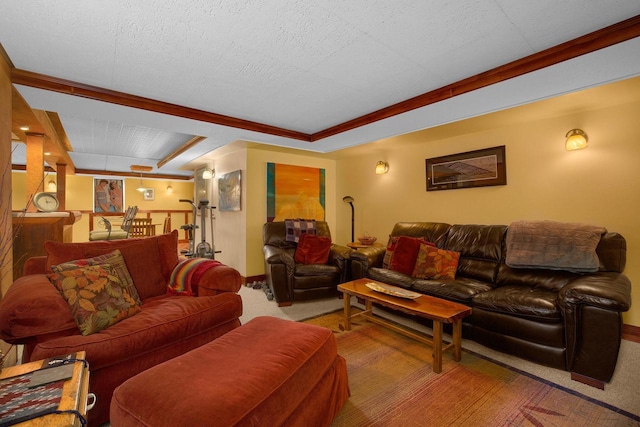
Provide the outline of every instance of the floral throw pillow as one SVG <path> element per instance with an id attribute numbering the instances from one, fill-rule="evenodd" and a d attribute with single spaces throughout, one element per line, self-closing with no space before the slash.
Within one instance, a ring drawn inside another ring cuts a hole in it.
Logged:
<path id="1" fill-rule="evenodd" d="M 58 273 L 70 269 L 75 269 L 79 267 L 108 264 L 114 269 L 123 286 L 136 301 L 138 305 L 142 303 L 137 290 L 134 285 L 133 280 L 129 272 L 123 256 L 120 250 L 116 249 L 110 253 L 89 258 L 70 261 L 56 265 L 50 266 L 53 271 Z"/>
<path id="2" fill-rule="evenodd" d="M 70 306 L 74 318 L 82 335 L 89 335 L 100 331 L 140 311 L 140 306 L 123 286 L 114 268 L 110 264 L 93 265 L 72 269 L 67 269 L 47 276 Z"/>
<path id="3" fill-rule="evenodd" d="M 412 276 L 418 278 L 454 280 L 458 264 L 460 254 L 457 252 L 449 251 L 421 243 Z"/>

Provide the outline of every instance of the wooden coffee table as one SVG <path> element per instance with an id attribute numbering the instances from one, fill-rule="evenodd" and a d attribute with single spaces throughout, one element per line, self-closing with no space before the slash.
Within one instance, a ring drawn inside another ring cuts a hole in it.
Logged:
<path id="1" fill-rule="evenodd" d="M 346 330 L 351 330 L 351 321 L 356 318 L 362 317 L 374 323 L 384 326 L 404 335 L 408 336 L 432 347 L 433 372 L 442 373 L 442 353 L 452 348 L 455 361 L 461 361 L 461 349 L 462 319 L 466 316 L 471 314 L 471 308 L 461 304 L 430 296 L 422 295 L 414 299 L 403 298 L 372 290 L 365 284 L 370 283 L 403 293 L 407 293 L 405 289 L 385 284 L 374 280 L 363 278 L 338 285 L 338 290 L 344 294 L 344 326 Z M 433 320 L 433 335 L 432 339 L 417 332 L 403 328 L 373 314 L 372 303 L 376 303 L 395 310 Z M 443 346 L 442 335 L 442 323 L 451 323 L 453 326 L 452 343 Z M 351 295 L 365 300 L 365 310 L 357 313 L 352 313 L 351 306 Z"/>

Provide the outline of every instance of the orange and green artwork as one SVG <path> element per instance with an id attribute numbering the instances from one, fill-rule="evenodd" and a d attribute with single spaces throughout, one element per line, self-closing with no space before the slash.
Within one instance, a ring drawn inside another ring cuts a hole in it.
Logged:
<path id="1" fill-rule="evenodd" d="M 278 221 L 295 218 L 325 220 L 325 169 L 272 163 L 267 163 L 267 222 Z"/>

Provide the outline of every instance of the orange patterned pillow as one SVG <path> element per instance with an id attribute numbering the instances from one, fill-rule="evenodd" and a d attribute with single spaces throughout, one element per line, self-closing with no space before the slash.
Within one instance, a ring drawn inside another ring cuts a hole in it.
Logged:
<path id="1" fill-rule="evenodd" d="M 117 249 L 112 252 L 90 258 L 74 260 L 51 266 L 51 268 L 54 272 L 58 273 L 64 270 L 73 269 L 81 267 L 105 264 L 111 265 L 114 269 L 123 286 L 136 301 L 138 305 L 142 303 L 133 282 L 124 259 L 119 249 Z"/>
<path id="2" fill-rule="evenodd" d="M 418 253 L 418 255 L 412 275 L 413 277 L 420 278 L 454 280 L 458 264 L 460 254 L 457 252 L 449 251 L 425 244 L 421 244 Z"/>
<path id="3" fill-rule="evenodd" d="M 139 312 L 141 308 L 130 294 L 123 286 L 114 268 L 108 264 L 102 264 L 61 271 L 47 276 L 70 306 L 74 318 L 82 335 L 89 335 L 95 333 Z"/>

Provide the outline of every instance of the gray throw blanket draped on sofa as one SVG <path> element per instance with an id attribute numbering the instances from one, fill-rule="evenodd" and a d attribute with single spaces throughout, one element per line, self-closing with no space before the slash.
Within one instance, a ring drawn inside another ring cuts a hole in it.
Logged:
<path id="1" fill-rule="evenodd" d="M 533 268 L 559 270 L 565 270 L 575 272 L 598 272 L 599 264 L 596 248 L 602 236 L 607 230 L 603 227 L 583 224 L 548 221 L 516 221 L 509 225 L 506 237 L 506 256 L 505 263 L 512 268 Z"/>

